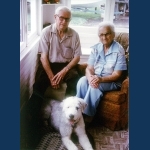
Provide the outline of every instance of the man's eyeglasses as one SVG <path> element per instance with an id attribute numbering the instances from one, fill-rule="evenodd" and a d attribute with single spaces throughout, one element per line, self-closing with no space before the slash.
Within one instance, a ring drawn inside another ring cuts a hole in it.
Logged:
<path id="1" fill-rule="evenodd" d="M 103 37 L 103 36 L 107 37 L 111 35 L 110 31 L 109 33 L 103 34 L 99 34 L 99 37 Z"/>
<path id="2" fill-rule="evenodd" d="M 65 18 L 56 14 L 59 18 L 60 21 L 66 20 L 64 21 L 69 22 L 71 21 L 71 18 Z"/>

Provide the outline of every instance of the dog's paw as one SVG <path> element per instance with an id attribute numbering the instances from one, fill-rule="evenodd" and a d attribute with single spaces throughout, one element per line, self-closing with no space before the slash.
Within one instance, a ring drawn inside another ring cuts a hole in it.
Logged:
<path id="1" fill-rule="evenodd" d="M 77 146 L 70 140 L 69 136 L 65 137 L 62 138 L 63 143 L 68 150 L 78 150 Z"/>
<path id="2" fill-rule="evenodd" d="M 70 147 L 66 146 L 68 150 L 78 150 L 78 149 L 74 144 L 72 145 L 68 146 Z"/>

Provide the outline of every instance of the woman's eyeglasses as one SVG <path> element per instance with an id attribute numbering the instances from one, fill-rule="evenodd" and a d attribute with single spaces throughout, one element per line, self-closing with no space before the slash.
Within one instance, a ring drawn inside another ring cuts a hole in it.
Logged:
<path id="1" fill-rule="evenodd" d="M 99 38 L 100 36 L 102 39 L 103 36 L 107 37 L 111 35 L 110 31 L 109 33 L 103 34 L 99 34 Z"/>
<path id="2" fill-rule="evenodd" d="M 103 37 L 103 36 L 107 37 L 111 35 L 111 33 L 109 32 L 105 34 L 99 34 L 99 37 Z"/>

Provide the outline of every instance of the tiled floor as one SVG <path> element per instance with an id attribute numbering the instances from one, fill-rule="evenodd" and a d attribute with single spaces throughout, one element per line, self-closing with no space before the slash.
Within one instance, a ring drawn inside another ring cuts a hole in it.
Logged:
<path id="1" fill-rule="evenodd" d="M 128 130 L 112 131 L 107 128 L 106 128 L 102 126 L 98 126 L 100 127 L 90 128 L 89 127 L 89 131 L 94 138 L 95 143 L 96 147 L 96 150 L 128 150 L 129 144 L 129 134 Z"/>
<path id="2" fill-rule="evenodd" d="M 94 140 L 95 150 L 128 150 L 129 148 L 129 135 L 128 130 L 114 131 L 112 131 L 102 126 L 98 126 L 100 127 L 91 127 L 88 129 L 88 133 L 90 133 L 89 139 L 92 141 Z M 46 134 L 45 134 L 41 140 L 39 144 L 36 148 L 36 150 L 41 150 L 46 149 L 55 150 L 53 149 L 60 150 L 67 150 L 64 145 L 63 145 L 61 141 L 61 137 L 59 133 L 57 132 L 50 132 Z M 73 139 L 72 137 L 72 139 L 77 146 L 78 146 L 79 150 L 83 150 L 82 148 L 75 138 Z M 93 140 L 90 139 L 92 138 Z"/>

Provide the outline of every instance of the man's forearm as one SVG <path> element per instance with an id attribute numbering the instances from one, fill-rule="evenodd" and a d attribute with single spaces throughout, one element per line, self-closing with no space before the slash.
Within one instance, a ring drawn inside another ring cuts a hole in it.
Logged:
<path id="1" fill-rule="evenodd" d="M 67 72 L 76 65 L 77 65 L 80 60 L 80 59 L 79 55 L 78 57 L 73 58 L 71 62 L 64 68 Z"/>
<path id="2" fill-rule="evenodd" d="M 49 79 L 52 79 L 53 77 L 54 76 L 50 66 L 50 64 L 47 58 L 40 57 L 42 58 L 40 59 L 44 69 L 47 74 Z"/>

